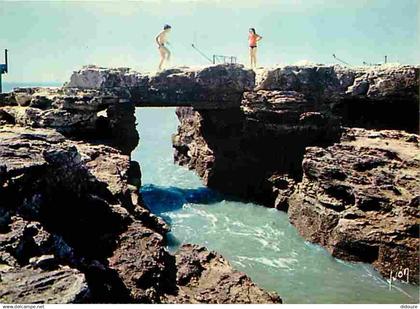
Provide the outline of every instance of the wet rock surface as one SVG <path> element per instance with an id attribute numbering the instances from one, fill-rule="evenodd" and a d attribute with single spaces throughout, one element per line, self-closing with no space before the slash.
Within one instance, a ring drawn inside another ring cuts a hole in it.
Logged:
<path id="1" fill-rule="evenodd" d="M 342 259 L 369 262 L 385 276 L 389 278 L 391 271 L 394 273 L 408 268 L 410 272 L 410 280 L 418 283 L 418 242 L 419 232 L 418 219 L 420 167 L 418 136 L 394 131 L 379 131 L 375 132 L 361 129 L 347 129 L 343 135 L 341 142 L 325 148 L 313 147 L 308 148 L 303 161 L 304 177 L 289 200 L 290 207 L 288 212 L 290 220 L 305 238 L 325 246 L 333 255 Z"/>

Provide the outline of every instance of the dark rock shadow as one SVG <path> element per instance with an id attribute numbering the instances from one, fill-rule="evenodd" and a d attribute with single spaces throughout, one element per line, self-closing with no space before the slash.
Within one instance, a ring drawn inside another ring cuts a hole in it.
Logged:
<path id="1" fill-rule="evenodd" d="M 187 203 L 196 204 L 204 204 L 208 205 L 217 203 L 224 200 L 235 201 L 241 201 L 240 199 L 220 193 L 214 190 L 204 187 L 187 189 L 170 186 L 171 187 L 166 187 L 150 184 L 141 186 L 140 192 L 144 202 L 151 212 L 160 217 L 168 224 L 171 226 L 173 223 L 172 219 L 169 213 L 180 209 Z M 182 241 L 176 237 L 173 233 L 169 232 L 165 236 L 169 251 L 174 254 L 182 244 Z"/>
<path id="2" fill-rule="evenodd" d="M 140 192 L 143 200 L 148 209 L 154 214 L 162 218 L 166 223 L 170 225 L 172 224 L 172 220 L 167 213 L 181 209 L 184 205 L 189 203 L 194 204 L 200 204 L 211 205 L 223 201 L 248 202 L 248 200 L 231 195 L 222 193 L 206 187 L 202 187 L 186 189 L 171 186 L 167 187 L 150 184 L 146 184 L 141 187 Z M 168 232 L 167 236 L 169 240 L 175 236 Z M 176 241 L 175 237 L 172 241 Z"/>
<path id="3" fill-rule="evenodd" d="M 205 187 L 189 189 L 180 188 L 171 186 L 167 187 L 159 186 L 151 184 L 147 184 L 142 186 L 140 190 L 143 199 L 150 211 L 164 219 L 169 224 L 171 224 L 171 219 L 165 213 L 181 209 L 186 203 L 199 204 L 215 204 L 227 198 L 218 192 Z"/>

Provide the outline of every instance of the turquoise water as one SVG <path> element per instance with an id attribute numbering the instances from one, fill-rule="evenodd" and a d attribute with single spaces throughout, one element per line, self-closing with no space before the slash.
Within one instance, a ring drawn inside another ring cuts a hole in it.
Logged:
<path id="1" fill-rule="evenodd" d="M 196 243 L 217 251 L 226 257 L 236 269 L 243 271 L 262 287 L 279 292 L 285 303 L 413 303 L 418 302 L 419 287 L 403 283 L 394 283 L 391 291 L 386 281 L 368 264 L 344 262 L 334 258 L 321 247 L 304 241 L 290 223 L 285 213 L 250 203 L 230 200 L 222 195 L 203 187 L 198 177 L 191 171 L 173 164 L 173 150 L 171 146 L 171 136 L 176 130 L 178 122 L 173 108 L 137 108 L 136 115 L 141 138 L 139 146 L 133 153 L 133 158 L 141 163 L 143 186 L 141 190 L 145 201 L 154 212 L 164 218 L 171 226 L 171 232 L 168 237 L 169 250 L 174 251 L 182 243 Z"/>

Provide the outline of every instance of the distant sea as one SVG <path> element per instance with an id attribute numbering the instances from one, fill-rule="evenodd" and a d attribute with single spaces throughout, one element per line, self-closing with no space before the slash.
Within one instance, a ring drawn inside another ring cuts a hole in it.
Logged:
<path id="1" fill-rule="evenodd" d="M 10 92 L 15 88 L 19 88 L 36 87 L 58 87 L 63 85 L 63 82 L 21 82 L 15 83 L 7 82 L 3 81 L 2 86 L 3 90 L 2 88 L 3 93 Z"/>

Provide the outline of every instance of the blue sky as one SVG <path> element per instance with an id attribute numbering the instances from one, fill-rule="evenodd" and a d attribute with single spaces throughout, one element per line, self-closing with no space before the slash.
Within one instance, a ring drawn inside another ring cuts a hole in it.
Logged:
<path id="1" fill-rule="evenodd" d="M 10 82 L 32 82 L 67 81 L 71 72 L 87 64 L 95 64 L 103 66 L 124 66 L 143 71 L 156 70 L 159 55 L 153 39 L 164 23 L 170 23 L 173 27 L 170 39 L 173 56 L 172 65 L 206 65 L 206 61 L 190 47 L 192 41 L 209 55 L 215 54 L 236 55 L 240 63 L 247 63 L 248 52 L 247 43 L 248 27 L 254 27 L 264 37 L 259 47 L 259 64 L 265 66 L 295 63 L 303 59 L 318 63 L 333 63 L 332 53 L 352 64 L 361 65 L 363 61 L 379 64 L 387 54 L 390 62 L 420 64 L 418 15 L 420 8 L 417 0 L 267 0 L 259 1 L 237 0 L 150 0 L 134 2 L 78 2 L 66 1 L 44 2 L 5 2 L 0 0 L 0 49 L 8 48 L 10 52 L 10 73 L 3 78 Z"/>

